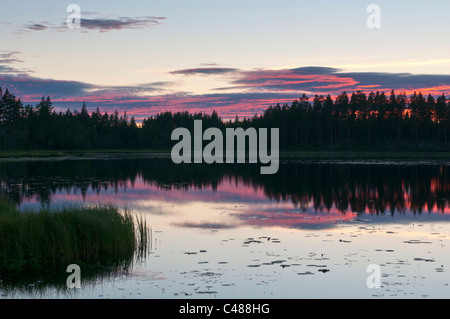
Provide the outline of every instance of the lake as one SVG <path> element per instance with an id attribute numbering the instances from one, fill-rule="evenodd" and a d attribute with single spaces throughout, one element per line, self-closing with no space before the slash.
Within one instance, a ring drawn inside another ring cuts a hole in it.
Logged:
<path id="1" fill-rule="evenodd" d="M 258 165 L 242 164 L 207 165 L 199 164 L 174 165 L 169 158 L 144 158 L 113 159 L 10 160 L 0 162 L 0 194 L 9 198 L 23 209 L 38 210 L 42 207 L 62 207 L 79 204 L 113 203 L 122 208 L 126 207 L 145 219 L 151 228 L 151 241 L 148 255 L 126 272 L 99 276 L 84 282 L 81 272 L 81 289 L 64 290 L 42 281 L 36 273 L 26 286 L 0 284 L 1 298 L 252 298 L 448 298 L 450 294 L 450 206 L 450 163 L 433 161 L 307 161 L 288 159 L 281 161 L 278 173 L 274 175 L 260 175 Z"/>

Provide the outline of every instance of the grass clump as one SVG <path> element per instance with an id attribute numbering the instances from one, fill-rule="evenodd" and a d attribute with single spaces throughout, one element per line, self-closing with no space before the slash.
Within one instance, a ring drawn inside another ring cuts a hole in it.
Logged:
<path id="1" fill-rule="evenodd" d="M 136 256 L 142 256 L 145 252 L 148 238 L 146 222 L 139 219 L 135 219 L 129 210 L 121 211 L 113 205 L 100 205 L 88 207 L 72 207 L 55 210 L 45 209 L 38 212 L 28 211 L 20 211 L 12 204 L 0 198 L 0 275 L 54 271 L 65 269 L 69 264 L 122 267 L 130 266 Z"/>

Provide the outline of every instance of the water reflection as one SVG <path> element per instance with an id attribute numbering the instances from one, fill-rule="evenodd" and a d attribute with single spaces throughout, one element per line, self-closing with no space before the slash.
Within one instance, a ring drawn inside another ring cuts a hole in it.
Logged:
<path id="1" fill-rule="evenodd" d="M 54 298 L 55 296 L 66 297 L 76 297 L 79 293 L 78 289 L 68 288 L 67 281 L 70 274 L 61 270 L 54 272 L 46 272 L 41 274 L 33 273 L 22 274 L 19 276 L 10 276 L 0 275 L 0 297 L 17 298 Z M 118 280 L 121 278 L 125 278 L 131 274 L 132 267 L 102 266 L 83 266 L 81 270 L 83 289 L 90 290 L 102 285 L 104 282 Z"/>
<path id="2" fill-rule="evenodd" d="M 112 202 L 129 206 L 131 210 L 144 213 L 154 232 L 152 250 L 144 265 L 134 268 L 132 276 L 116 285 L 107 283 L 110 278 L 100 276 L 93 280 L 97 287 L 82 289 L 83 296 L 98 298 L 134 297 L 157 298 L 209 297 L 278 298 L 405 296 L 447 296 L 450 285 L 445 271 L 450 263 L 447 250 L 449 243 L 449 175 L 447 163 L 343 163 L 282 162 L 277 175 L 260 175 L 258 165 L 173 165 L 169 159 L 129 159 L 122 160 L 33 161 L 0 162 L 0 193 L 12 199 L 23 208 L 66 205 L 81 202 Z M 382 268 L 382 288 L 376 291 L 366 288 L 366 269 L 369 264 L 379 264 Z M 9 295 L 24 296 L 36 279 L 28 279 L 21 285 L 10 285 Z M 47 296 L 56 296 L 54 286 L 46 290 Z M 112 272 L 110 280 L 119 278 Z M 9 290 L 4 283 L 0 290 Z"/>
<path id="3" fill-rule="evenodd" d="M 145 159 L 4 162 L 0 166 L 0 193 L 20 204 L 26 203 L 43 205 L 62 204 L 79 200 L 101 202 L 114 201 L 131 202 L 144 201 L 163 202 L 168 200 L 172 202 L 198 201 L 216 203 L 240 203 L 246 207 L 233 215 L 245 224 L 261 226 L 275 225 L 283 227 L 327 227 L 337 221 L 361 216 L 388 215 L 407 218 L 407 215 L 445 215 L 449 213 L 449 193 L 450 173 L 446 164 L 434 165 L 403 165 L 358 163 L 318 163 L 286 162 L 281 165 L 277 175 L 261 175 L 256 165 L 175 165 L 168 159 Z M 184 227 L 206 227 L 228 228 L 236 226 L 231 224 L 179 222 Z"/>

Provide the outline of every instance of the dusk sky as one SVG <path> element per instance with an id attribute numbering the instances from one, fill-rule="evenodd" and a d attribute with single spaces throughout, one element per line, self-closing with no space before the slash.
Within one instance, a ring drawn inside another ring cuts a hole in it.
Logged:
<path id="1" fill-rule="evenodd" d="M 165 110 L 211 113 L 214 108 L 224 118 L 253 115 L 276 103 L 290 103 L 305 93 L 312 99 L 315 94 L 335 94 L 360 90 L 400 91 L 450 95 L 450 43 L 448 39 L 450 4 L 448 0 L 357 1 L 241 0 L 213 1 L 209 0 L 121 1 L 26 1 L 8 1 L 0 11 L 0 87 L 8 89 L 25 103 L 36 104 L 43 95 L 51 97 L 57 110 L 80 109 L 84 100 L 91 112 L 98 106 L 102 112 L 125 111 L 139 120 Z M 81 28 L 69 29 L 66 22 L 69 14 L 66 9 L 72 2 L 81 8 Z M 381 8 L 380 28 L 369 28 L 366 20 L 373 14 L 366 10 L 371 3 Z"/>

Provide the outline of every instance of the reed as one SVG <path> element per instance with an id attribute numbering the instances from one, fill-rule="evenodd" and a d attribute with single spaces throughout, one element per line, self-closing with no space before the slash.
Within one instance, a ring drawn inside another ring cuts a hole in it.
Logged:
<path id="1" fill-rule="evenodd" d="M 38 212 L 30 211 L 20 211 L 12 204 L 0 198 L 0 275 L 9 274 L 44 272 L 64 269 L 70 264 L 98 266 L 129 267 L 136 257 L 141 257 L 146 253 L 148 237 L 147 233 L 148 227 L 143 219 L 136 217 L 126 208 L 122 211 L 112 205 L 77 206 L 55 210 L 43 209 Z"/>

